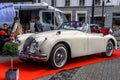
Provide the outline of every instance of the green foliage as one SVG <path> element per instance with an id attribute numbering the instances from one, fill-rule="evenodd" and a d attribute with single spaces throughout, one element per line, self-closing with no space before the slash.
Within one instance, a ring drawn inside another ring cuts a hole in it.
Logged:
<path id="1" fill-rule="evenodd" d="M 3 52 L 8 55 L 13 56 L 13 57 L 17 55 L 18 50 L 18 46 L 17 43 L 11 42 L 6 42 L 3 47 Z"/>

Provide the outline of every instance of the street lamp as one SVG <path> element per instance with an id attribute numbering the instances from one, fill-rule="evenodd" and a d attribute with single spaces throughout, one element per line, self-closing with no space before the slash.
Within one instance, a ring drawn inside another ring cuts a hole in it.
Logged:
<path id="1" fill-rule="evenodd" d="M 92 0 L 92 15 L 91 20 L 91 24 L 94 24 L 94 0 Z"/>
<path id="2" fill-rule="evenodd" d="M 52 4 L 51 4 L 54 8 L 54 16 L 53 14 L 54 18 L 54 20 L 53 18 L 54 22 L 53 26 L 50 27 L 51 30 L 54 30 L 56 28 L 56 24 L 55 21 L 56 23 L 55 19 L 56 13 L 56 8 L 55 10 L 56 6 L 56 0 L 52 0 Z"/>
<path id="3" fill-rule="evenodd" d="M 106 1 L 102 0 L 102 25 L 104 28 L 104 20 L 105 22 L 104 17 L 104 12 L 105 2 Z M 106 3 L 110 3 L 110 0 L 107 0 Z"/>
<path id="4" fill-rule="evenodd" d="M 56 26 L 55 20 L 56 12 L 55 8 L 56 6 L 56 0 L 54 0 L 54 30 Z"/>
<path id="5" fill-rule="evenodd" d="M 104 12 L 105 2 L 106 1 L 102 0 L 102 24 L 104 27 Z M 92 0 L 92 15 L 91 20 L 91 24 L 94 24 L 94 4 L 95 0 Z M 111 0 L 107 0 L 106 3 L 109 3 L 110 1 Z"/>
<path id="6" fill-rule="evenodd" d="M 102 27 L 104 27 L 104 10 L 105 4 L 104 0 L 102 2 Z"/>

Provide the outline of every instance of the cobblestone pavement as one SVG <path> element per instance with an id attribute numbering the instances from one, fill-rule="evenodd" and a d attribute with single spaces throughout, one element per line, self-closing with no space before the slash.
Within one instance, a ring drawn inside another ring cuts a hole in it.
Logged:
<path id="1" fill-rule="evenodd" d="M 77 68 L 65 71 L 62 71 L 58 73 L 44 77 L 43 77 L 39 79 L 35 79 L 38 80 L 120 80 L 120 69 L 119 71 L 120 67 L 120 58 L 115 59 L 106 61 L 105 61 L 98 63 L 89 65 L 82 67 Z"/>
<path id="2" fill-rule="evenodd" d="M 76 68 L 69 70 L 59 72 L 55 74 L 49 75 L 35 80 L 120 80 L 120 58 L 116 58 L 116 59 L 109 60 L 98 63 L 85 66 L 77 68 Z M 120 37 L 117 37 L 118 43 L 118 47 L 119 45 L 118 49 L 120 49 Z"/>

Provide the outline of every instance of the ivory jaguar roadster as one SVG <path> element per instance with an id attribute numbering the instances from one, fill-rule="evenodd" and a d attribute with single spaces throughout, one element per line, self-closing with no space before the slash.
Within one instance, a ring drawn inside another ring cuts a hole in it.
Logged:
<path id="1" fill-rule="evenodd" d="M 23 61 L 33 60 L 35 59 L 43 61 L 47 61 L 51 68 L 56 69 L 63 67 L 66 64 L 67 60 L 73 58 L 87 55 L 96 54 L 100 52 L 102 53 L 102 56 L 107 57 L 108 57 L 112 56 L 113 50 L 116 49 L 117 49 L 117 42 L 115 38 L 111 35 L 104 35 L 101 33 L 90 33 L 84 32 L 81 30 L 82 26 L 82 23 L 76 23 L 76 25 L 71 25 L 74 23 L 67 23 L 67 22 L 63 24 L 59 30 L 54 30 L 38 33 L 32 33 L 19 35 L 16 40 L 16 41 L 19 45 L 19 59 Z"/>

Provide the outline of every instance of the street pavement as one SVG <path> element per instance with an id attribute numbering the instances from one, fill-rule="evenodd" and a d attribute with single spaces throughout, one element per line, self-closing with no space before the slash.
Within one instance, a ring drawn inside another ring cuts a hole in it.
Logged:
<path id="1" fill-rule="evenodd" d="M 101 62 L 94 64 L 89 65 L 77 68 L 72 69 L 70 70 L 62 71 L 58 73 L 50 75 L 37 79 L 35 80 L 120 80 L 120 58 L 116 58 L 116 59 L 109 60 Z"/>
<path id="2" fill-rule="evenodd" d="M 68 70 L 63 71 L 56 73 L 46 76 L 36 79 L 34 80 L 120 80 L 120 58 L 115 58 L 115 59 L 104 61 L 98 63 L 92 64 L 85 66 L 80 67 Z M 6 56 L 0 55 L 0 62 L 5 62 L 10 60 L 10 57 Z M 120 37 L 116 37 L 117 41 L 118 41 L 118 45 L 119 45 L 118 49 L 120 49 Z M 18 58 L 13 58 L 16 59 Z"/>

